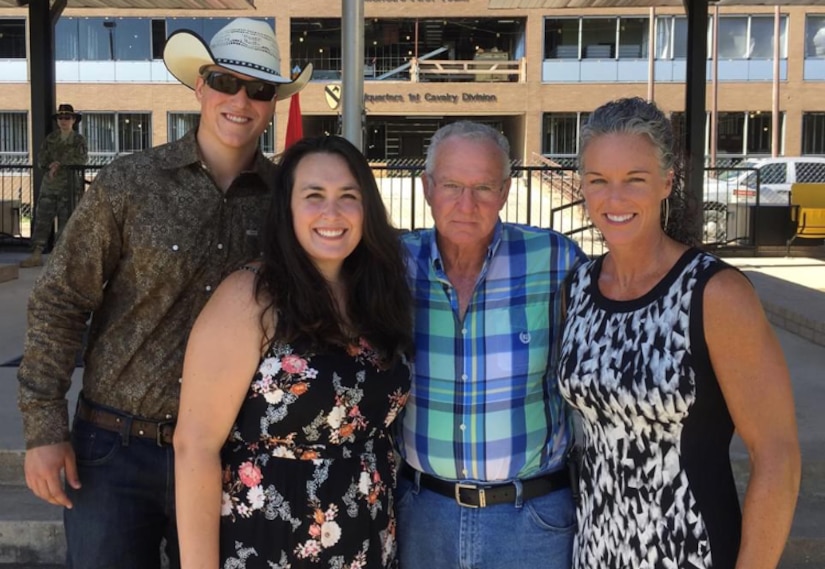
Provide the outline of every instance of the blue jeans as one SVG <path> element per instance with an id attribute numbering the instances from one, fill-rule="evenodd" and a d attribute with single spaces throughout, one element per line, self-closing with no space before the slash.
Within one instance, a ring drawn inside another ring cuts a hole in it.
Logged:
<path id="1" fill-rule="evenodd" d="M 166 552 L 172 569 L 180 568 L 175 519 L 174 484 L 174 457 L 172 446 L 159 446 L 154 440 L 138 437 L 130 437 L 102 429 L 88 422 L 75 419 L 72 431 L 72 444 L 76 454 L 81 490 L 75 490 L 67 486 L 66 492 L 73 505 L 73 509 L 63 509 L 67 543 L 67 569 L 159 569 L 161 565 L 161 541 L 166 538 Z"/>
<path id="2" fill-rule="evenodd" d="M 400 569 L 570 569 L 572 561 L 572 550 L 575 527 L 575 506 L 569 489 L 563 489 L 526 501 L 519 508 L 514 504 L 499 504 L 476 509 L 461 506 L 453 499 L 418 486 L 404 476 L 399 476 L 396 497 Z"/>

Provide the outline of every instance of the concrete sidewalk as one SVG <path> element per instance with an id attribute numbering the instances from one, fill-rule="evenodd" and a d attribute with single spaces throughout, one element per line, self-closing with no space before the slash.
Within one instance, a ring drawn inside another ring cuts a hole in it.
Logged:
<path id="1" fill-rule="evenodd" d="M 780 567 L 784 569 L 825 568 L 825 411 L 825 261 L 804 258 L 725 258 L 728 262 L 742 269 L 752 281 L 774 326 L 785 353 L 792 376 L 803 461 L 803 481 L 791 536 Z M 17 367 L 0 367 L 0 567 L 26 569 L 60 567 L 65 549 L 60 510 L 33 498 L 24 485 L 22 474 L 23 444 L 20 416 L 17 407 Z M 0 283 L 0 364 L 21 356 L 24 336 L 26 300 L 40 269 L 19 269 L 17 278 Z M 747 452 L 737 437 L 730 449 L 739 487 L 744 488 L 748 470 Z M 26 256 L 25 252 L 0 252 L 0 264 L 14 264 Z M 76 370 L 69 396 L 71 411 L 79 389 L 81 370 Z"/>

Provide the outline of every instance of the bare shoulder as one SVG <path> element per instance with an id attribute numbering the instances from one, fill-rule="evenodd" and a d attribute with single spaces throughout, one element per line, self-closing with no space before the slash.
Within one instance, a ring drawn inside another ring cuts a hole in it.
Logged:
<path id="1" fill-rule="evenodd" d="M 254 271 L 239 269 L 229 274 L 220 284 L 214 292 L 203 311 L 202 316 L 212 316 L 219 318 L 229 317 L 234 319 L 259 318 L 267 303 L 259 298 L 256 291 L 257 275 Z"/>
<path id="2" fill-rule="evenodd" d="M 759 298 L 751 282 L 738 270 L 732 268 L 719 271 L 709 279 L 704 292 L 704 306 L 713 308 L 715 313 L 735 313 L 743 310 L 761 306 Z"/>
<path id="3" fill-rule="evenodd" d="M 739 342 L 745 342 L 744 338 L 754 341 L 769 330 L 770 326 L 757 293 L 750 281 L 740 271 L 733 269 L 725 269 L 712 276 L 706 286 L 703 299 L 703 316 L 705 324 L 705 332 L 711 348 L 720 343 L 728 344 L 732 339 L 737 338 Z"/>

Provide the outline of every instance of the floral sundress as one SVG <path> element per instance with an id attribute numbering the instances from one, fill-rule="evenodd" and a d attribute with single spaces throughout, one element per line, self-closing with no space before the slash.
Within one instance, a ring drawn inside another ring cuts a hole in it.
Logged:
<path id="1" fill-rule="evenodd" d="M 395 476 L 390 426 L 405 403 L 410 387 L 410 368 L 404 359 L 390 369 L 383 369 L 373 349 L 363 340 L 352 345 L 315 353 L 303 346 L 274 342 L 262 359 L 222 453 L 223 475 L 220 539 L 221 568 L 226 569 L 258 568 L 281 569 L 303 567 L 345 569 L 396 567 L 395 514 L 392 500 Z"/>

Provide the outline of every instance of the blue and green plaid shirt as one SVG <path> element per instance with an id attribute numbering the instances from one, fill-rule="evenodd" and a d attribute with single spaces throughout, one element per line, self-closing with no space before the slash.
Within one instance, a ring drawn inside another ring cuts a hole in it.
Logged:
<path id="1" fill-rule="evenodd" d="M 561 468 L 570 438 L 569 414 L 559 394 L 556 379 L 554 342 L 561 333 L 561 291 L 566 273 L 584 255 L 574 242 L 555 232 L 533 227 L 499 222 L 463 321 L 459 317 L 458 296 L 444 272 L 433 229 L 413 231 L 401 237 L 408 253 L 407 268 L 415 305 L 415 334 L 416 352 L 412 390 L 401 420 L 398 444 L 402 456 L 415 469 L 447 479 L 489 481 L 531 477 Z"/>

